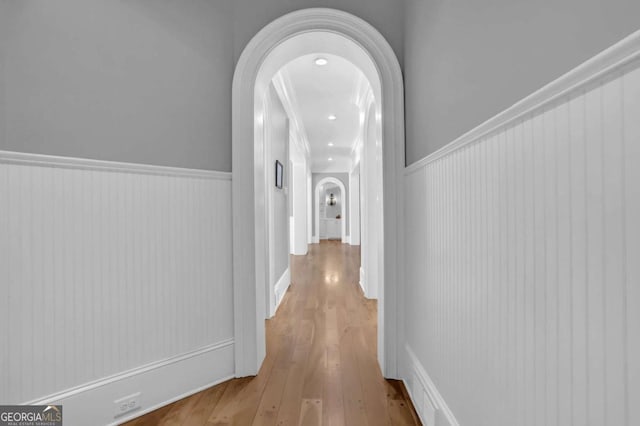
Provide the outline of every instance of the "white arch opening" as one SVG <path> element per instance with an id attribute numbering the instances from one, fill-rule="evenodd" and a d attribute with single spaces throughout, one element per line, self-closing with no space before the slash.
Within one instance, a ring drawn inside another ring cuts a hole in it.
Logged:
<path id="1" fill-rule="evenodd" d="M 275 72 L 285 64 L 286 56 L 279 56 L 278 47 L 294 37 L 309 35 L 314 32 L 331 33 L 365 53 L 371 65 L 357 64 L 369 79 L 380 98 L 378 115 L 382 121 L 383 207 L 383 277 L 380 284 L 378 301 L 378 358 L 382 372 L 387 377 L 398 377 L 398 342 L 403 341 L 402 313 L 397 310 L 397 300 L 401 297 L 402 269 L 402 228 L 399 220 L 403 216 L 404 124 L 404 109 L 402 75 L 397 59 L 388 43 L 377 30 L 363 20 L 348 13 L 332 9 L 318 8 L 301 10 L 283 16 L 265 27 L 249 42 L 239 59 L 233 81 L 233 132 L 232 161 L 233 172 L 232 189 L 233 210 L 234 318 L 235 369 L 237 377 L 257 374 L 266 353 L 264 320 L 265 316 L 265 280 L 268 269 L 267 224 L 265 205 L 265 182 L 264 145 L 261 122 L 264 118 L 260 102 L 255 102 L 256 94 L 262 93 Z M 308 51 L 301 51 L 296 56 L 317 51 L 313 46 L 307 46 Z"/>

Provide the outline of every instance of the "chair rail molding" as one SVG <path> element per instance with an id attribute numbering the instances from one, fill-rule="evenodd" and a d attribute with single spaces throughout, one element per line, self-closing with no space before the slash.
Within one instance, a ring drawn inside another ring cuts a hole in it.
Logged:
<path id="1" fill-rule="evenodd" d="M 162 176 L 191 177 L 226 180 L 231 180 L 232 176 L 231 172 L 225 172 L 154 165 L 135 163 L 120 162 L 48 155 L 8 151 L 0 151 L 0 163 L 33 166 L 52 167 L 83 170 L 87 170 L 111 172 L 121 172 Z"/>

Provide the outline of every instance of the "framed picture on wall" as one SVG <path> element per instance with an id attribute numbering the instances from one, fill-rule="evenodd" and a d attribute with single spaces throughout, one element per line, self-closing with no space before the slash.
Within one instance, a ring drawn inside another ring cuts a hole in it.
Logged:
<path id="1" fill-rule="evenodd" d="M 280 189 L 284 188 L 283 187 L 283 164 L 277 160 L 276 159 L 275 166 L 275 186 Z"/>

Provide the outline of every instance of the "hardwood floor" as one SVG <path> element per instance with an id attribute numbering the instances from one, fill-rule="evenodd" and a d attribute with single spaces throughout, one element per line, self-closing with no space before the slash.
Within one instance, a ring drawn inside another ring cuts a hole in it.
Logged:
<path id="1" fill-rule="evenodd" d="M 376 360 L 376 332 L 377 310 L 375 301 L 365 299 L 358 283 L 360 256 L 359 248 L 333 241 L 311 245 L 308 256 L 292 256 L 292 284 L 274 318 L 266 321 L 267 343 L 267 355 L 258 376 L 231 380 L 174 403 L 134 420 L 126 425 L 319 425 L 409 425 L 420 424 L 401 382 L 383 379 Z"/>

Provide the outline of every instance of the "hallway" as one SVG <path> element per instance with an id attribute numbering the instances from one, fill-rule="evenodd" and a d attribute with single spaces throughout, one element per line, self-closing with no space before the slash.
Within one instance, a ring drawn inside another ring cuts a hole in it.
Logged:
<path id="1" fill-rule="evenodd" d="M 164 424 L 179 425 L 250 425 L 367 425 L 396 425 L 417 424 L 415 414 L 404 394 L 400 382 L 383 379 L 376 361 L 376 302 L 365 299 L 359 287 L 357 273 L 360 261 L 360 248 L 333 241 L 323 241 L 319 244 L 310 245 L 308 256 L 292 256 L 292 283 L 275 317 L 267 322 L 267 356 L 257 377 L 245 378 L 228 381 L 162 408 L 126 424 L 132 426 Z"/>

